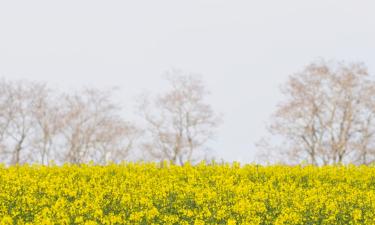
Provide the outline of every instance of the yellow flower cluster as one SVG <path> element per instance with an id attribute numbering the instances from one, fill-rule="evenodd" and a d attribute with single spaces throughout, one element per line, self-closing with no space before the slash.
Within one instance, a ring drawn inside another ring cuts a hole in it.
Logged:
<path id="1" fill-rule="evenodd" d="M 129 164 L 104 166 L 86 165 L 75 166 L 71 165 L 46 167 L 42 166 L 17 166 L 0 168 L 0 224 L 170 224 L 194 225 L 221 224 L 235 225 L 246 224 L 375 224 L 375 168 L 362 166 L 302 167 L 272 166 L 264 167 L 253 165 L 241 166 L 237 164 L 211 165 L 200 164 L 196 165 L 174 166 L 167 163 L 158 164 L 128 163 Z"/>

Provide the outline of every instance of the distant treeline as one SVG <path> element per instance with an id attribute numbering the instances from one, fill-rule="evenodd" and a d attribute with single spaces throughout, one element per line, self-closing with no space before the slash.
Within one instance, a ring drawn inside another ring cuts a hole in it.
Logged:
<path id="1" fill-rule="evenodd" d="M 61 93 L 53 90 L 43 83 L 37 82 L 0 80 L 0 152 L 1 162 L 9 165 L 28 163 L 48 164 L 52 161 L 59 164 L 67 162 L 75 164 L 86 163 L 90 161 L 101 164 L 127 160 L 131 155 L 137 160 L 169 160 L 177 164 L 200 159 L 204 156 L 202 149 L 207 141 L 212 135 L 215 128 L 220 120 L 204 100 L 207 92 L 199 76 L 185 74 L 179 71 L 171 71 L 164 76 L 170 85 L 170 90 L 155 97 L 144 95 L 138 99 L 138 113 L 142 122 L 138 124 L 127 120 L 122 115 L 124 111 L 118 104 L 114 103 L 112 96 L 112 90 L 106 91 L 94 89 L 86 89 L 73 93 Z"/>
<path id="2" fill-rule="evenodd" d="M 91 162 L 100 164 L 129 160 L 130 156 L 139 160 L 168 160 L 175 164 L 181 165 L 187 162 L 194 162 L 207 159 L 206 144 L 212 138 L 221 122 L 220 118 L 205 100 L 208 92 L 200 76 L 175 70 L 166 73 L 165 78 L 170 87 L 166 92 L 153 95 L 142 94 L 137 100 L 137 112 L 140 120 L 130 121 L 123 117 L 124 110 L 112 100 L 112 90 L 106 91 L 94 89 L 86 89 L 73 93 L 62 93 L 52 90 L 45 84 L 37 82 L 0 80 L 0 161 L 7 164 L 39 163 L 46 164 L 52 161 L 59 164 L 66 162 L 76 164 Z M 261 163 L 276 163 L 295 164 L 304 163 L 319 165 L 351 163 L 368 165 L 375 162 L 375 81 L 369 74 L 363 63 L 330 62 L 322 60 L 307 65 L 303 70 L 290 76 L 281 90 L 285 98 L 281 101 L 268 126 L 271 135 L 258 142 Z"/>

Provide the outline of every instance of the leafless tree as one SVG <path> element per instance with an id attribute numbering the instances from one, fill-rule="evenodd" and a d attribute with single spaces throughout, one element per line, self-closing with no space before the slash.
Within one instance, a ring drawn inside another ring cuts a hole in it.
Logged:
<path id="1" fill-rule="evenodd" d="M 374 139 L 375 93 L 375 82 L 371 80 L 366 68 L 362 63 L 337 63 L 321 60 L 309 65 L 302 71 L 291 76 L 282 90 L 286 100 L 279 105 L 270 127 L 271 134 L 278 135 L 284 139 L 283 144 L 290 158 L 301 160 L 307 160 L 310 164 L 323 165 L 350 162 L 368 164 L 375 159 Z"/>
<path id="2" fill-rule="evenodd" d="M 54 92 L 49 89 L 45 88 L 37 94 L 38 96 L 35 101 L 35 106 L 32 110 L 32 115 L 35 120 L 35 124 L 32 144 L 33 148 L 33 153 L 39 156 L 39 159 L 35 160 L 43 165 L 49 164 L 50 160 L 54 158 L 53 154 L 58 150 L 58 138 L 63 126 L 63 122 L 61 119 L 63 115 L 60 111 L 62 107 L 59 103 L 59 99 Z"/>
<path id="3" fill-rule="evenodd" d="M 90 89 L 73 95 L 67 95 L 62 99 L 63 112 L 62 121 L 63 121 L 61 141 L 62 145 L 61 149 L 66 149 L 62 157 L 64 161 L 77 164 L 92 161 L 103 163 L 106 161 L 120 161 L 125 159 L 129 152 L 133 142 L 137 136 L 138 132 L 137 128 L 129 123 L 124 121 L 120 116 L 121 110 L 111 100 L 111 92 L 101 91 L 94 89 Z"/>
<path id="4" fill-rule="evenodd" d="M 105 163 L 110 161 L 119 162 L 126 159 L 135 141 L 140 135 L 140 131 L 132 124 L 124 120 L 121 115 L 122 109 L 111 100 L 111 91 L 102 91 L 94 89 L 86 90 L 73 94 L 61 94 L 48 88 L 45 84 L 37 82 L 0 80 L 0 157 L 2 163 L 10 164 L 35 163 L 47 164 L 52 160 L 58 163 L 70 162 L 75 163 L 82 163 L 92 161 L 99 163 Z"/>
<path id="5" fill-rule="evenodd" d="M 28 158 L 32 155 L 31 151 L 35 128 L 36 121 L 33 115 L 33 112 L 37 106 L 37 102 L 41 101 L 46 91 L 45 85 L 41 83 L 22 81 L 16 81 L 12 82 L 4 80 L 0 81 L 0 94 L 1 120 L 0 125 L 1 129 L 0 134 L 2 148 L 1 152 L 4 161 L 13 164 L 18 164 L 26 162 Z"/>
<path id="6" fill-rule="evenodd" d="M 4 154 L 7 150 L 4 141 L 5 143 L 7 131 L 12 120 L 13 120 L 14 114 L 14 108 L 10 107 L 13 102 L 14 97 L 12 95 L 13 92 L 11 87 L 11 83 L 3 79 L 0 82 L 0 131 L 1 153 L 4 158 Z"/>
<path id="7" fill-rule="evenodd" d="M 174 70 L 166 74 L 166 80 L 168 81 L 170 89 L 165 93 L 155 98 L 150 98 L 149 96 L 143 97 L 140 107 L 140 112 L 146 124 L 145 133 L 149 140 L 143 144 L 143 148 L 154 158 L 160 160 L 169 160 L 175 164 L 184 164 L 185 162 L 192 161 L 199 158 L 199 154 L 202 154 L 208 140 L 213 137 L 215 129 L 220 124 L 220 117 L 215 114 L 211 106 L 204 101 L 208 93 L 200 77 Z"/>

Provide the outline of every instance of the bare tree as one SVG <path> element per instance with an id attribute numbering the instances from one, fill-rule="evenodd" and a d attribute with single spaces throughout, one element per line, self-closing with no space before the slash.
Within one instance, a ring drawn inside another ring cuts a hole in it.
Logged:
<path id="1" fill-rule="evenodd" d="M 63 122 L 61 119 L 63 115 L 60 111 L 62 107 L 59 104 L 59 100 L 54 92 L 49 89 L 45 88 L 43 91 L 38 93 L 38 96 L 35 101 L 35 107 L 33 107 L 32 114 L 35 120 L 35 125 L 32 145 L 33 147 L 33 152 L 40 157 L 35 161 L 39 161 L 43 165 L 47 164 L 48 165 L 51 159 L 54 159 L 52 154 L 58 151 L 58 138 L 60 133 L 63 126 Z"/>
<path id="2" fill-rule="evenodd" d="M 131 147 L 134 140 L 137 136 L 138 130 L 134 126 L 129 123 L 124 121 L 120 116 L 121 110 L 111 100 L 111 92 L 101 91 L 94 89 L 90 89 L 73 95 L 66 95 L 63 99 L 63 114 L 62 118 L 63 123 L 62 130 L 62 139 L 61 137 L 62 149 L 66 150 L 61 158 L 68 162 L 77 164 L 87 162 L 91 160 L 102 163 L 109 160 L 116 161 L 124 160 L 129 153 Z"/>
<path id="3" fill-rule="evenodd" d="M 322 61 L 318 61 L 307 66 L 302 72 L 292 75 L 282 90 L 286 100 L 279 105 L 270 127 L 271 134 L 278 135 L 284 139 L 283 144 L 290 158 L 301 160 L 307 160 L 310 164 L 321 165 L 334 164 L 348 162 L 358 162 L 366 164 L 374 160 L 374 140 L 375 92 L 375 82 L 370 79 L 366 67 L 360 63 L 337 63 Z"/>
<path id="4" fill-rule="evenodd" d="M 197 159 L 198 155 L 203 153 L 205 145 L 209 139 L 213 137 L 214 132 L 220 121 L 220 117 L 214 113 L 211 106 L 204 101 L 208 93 L 200 77 L 174 70 L 166 74 L 166 79 L 170 86 L 170 90 L 156 98 L 144 97 L 140 106 L 140 111 L 146 124 L 145 132 L 149 139 L 149 141 L 143 144 L 143 148 L 154 158 L 160 160 L 169 160 L 175 164 L 180 164 Z"/>
<path id="5" fill-rule="evenodd" d="M 0 133 L 1 151 L 3 158 L 7 150 L 4 142 L 7 138 L 6 134 L 10 124 L 13 119 L 15 109 L 12 107 L 10 107 L 14 100 L 14 98 L 12 95 L 13 92 L 11 86 L 12 84 L 3 79 L 0 82 Z"/>
<path id="6" fill-rule="evenodd" d="M 23 81 L 12 81 L 0 80 L 0 156 L 3 163 L 10 164 L 33 163 L 38 162 L 42 164 L 48 164 L 52 159 L 57 162 L 83 163 L 92 160 L 99 163 L 105 163 L 109 161 L 118 162 L 126 159 L 135 141 L 140 136 L 140 131 L 133 125 L 121 118 L 122 109 L 111 100 L 111 91 L 101 91 L 93 89 L 87 90 L 71 95 L 61 94 L 51 90 L 43 83 Z"/>
<path id="7" fill-rule="evenodd" d="M 35 118 L 33 116 L 33 112 L 35 109 L 37 104 L 43 96 L 46 90 L 45 85 L 41 83 L 22 81 L 9 82 L 9 81 L 2 80 L 0 83 L 0 87 L 1 123 L 0 121 L 1 133 L 0 137 L 1 139 L 3 160 L 11 164 L 18 164 L 26 162 L 28 158 L 32 155 L 31 148 L 36 122 Z"/>

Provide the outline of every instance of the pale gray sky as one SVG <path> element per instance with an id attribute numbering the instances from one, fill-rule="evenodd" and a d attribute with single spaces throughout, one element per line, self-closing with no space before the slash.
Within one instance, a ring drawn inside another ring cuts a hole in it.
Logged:
<path id="1" fill-rule="evenodd" d="M 30 80 L 46 81 L 63 89 L 91 86 L 102 88 L 113 86 L 121 87 L 120 100 L 132 111 L 132 98 L 144 90 L 156 91 L 162 87 L 161 74 L 172 67 L 202 74 L 212 94 L 209 100 L 216 110 L 224 114 L 224 123 L 220 129 L 216 141 L 212 146 L 217 157 L 232 161 L 252 162 L 255 151 L 254 143 L 265 133 L 264 125 L 281 97 L 278 88 L 286 79 L 288 75 L 299 70 L 308 63 L 320 57 L 330 59 L 364 61 L 368 66 L 371 72 L 375 74 L 375 2 L 371 0 L 316 0 L 312 1 L 296 0 L 264 0 L 260 1 L 212 0 L 147 0 L 121 1 L 73 0 L 55 1 L 51 0 L 17 1 L 0 0 L 0 76 L 10 79 L 26 78 Z"/>

